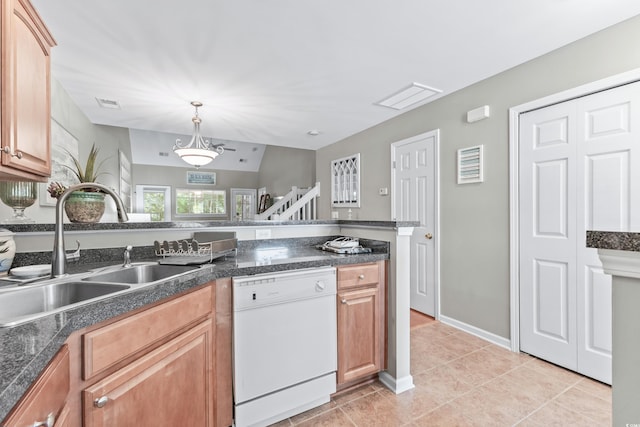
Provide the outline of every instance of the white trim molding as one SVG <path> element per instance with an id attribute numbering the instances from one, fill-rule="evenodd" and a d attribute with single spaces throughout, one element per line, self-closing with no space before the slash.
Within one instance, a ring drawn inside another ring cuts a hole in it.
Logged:
<path id="1" fill-rule="evenodd" d="M 604 273 L 617 276 L 640 279 L 640 252 L 632 251 L 602 249 L 598 249 L 598 255 L 603 265 L 603 269 Z"/>
<path id="2" fill-rule="evenodd" d="M 511 343 L 509 339 L 500 336 L 476 327 L 441 314 L 440 321 L 443 323 L 468 333 L 503 348 L 510 350 L 511 348 Z"/>
<path id="3" fill-rule="evenodd" d="M 412 389 L 416 387 L 413 382 L 413 377 L 410 375 L 400 378 L 395 378 L 386 371 L 383 371 L 378 374 L 379 379 L 388 389 L 396 394 L 399 394 Z"/>

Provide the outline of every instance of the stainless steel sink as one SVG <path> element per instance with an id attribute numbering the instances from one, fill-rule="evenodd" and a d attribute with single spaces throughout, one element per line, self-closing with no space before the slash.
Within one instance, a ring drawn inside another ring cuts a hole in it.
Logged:
<path id="1" fill-rule="evenodd" d="M 8 292 L 0 295 L 0 327 L 11 326 L 65 309 L 117 292 L 129 289 L 130 286 L 123 284 L 112 284 L 77 282 L 62 282 L 45 285 L 32 285 Z"/>
<path id="2" fill-rule="evenodd" d="M 152 264 L 145 264 L 141 265 L 134 265 L 130 267 L 123 267 L 116 270 L 103 273 L 97 273 L 82 279 L 83 281 L 94 282 L 100 282 L 126 284 L 145 284 L 167 279 L 199 268 L 198 266 L 183 266 Z"/>

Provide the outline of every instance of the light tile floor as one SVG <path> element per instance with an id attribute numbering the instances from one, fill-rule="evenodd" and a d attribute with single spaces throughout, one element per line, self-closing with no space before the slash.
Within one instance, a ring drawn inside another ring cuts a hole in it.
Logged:
<path id="1" fill-rule="evenodd" d="M 411 341 L 411 368 L 416 388 L 396 396 L 377 382 L 336 397 L 326 404 L 276 424 L 277 427 L 290 426 L 365 427 L 422 426 L 611 426 L 611 387 L 525 354 L 516 354 L 439 322 L 431 320 L 419 324 L 412 322 Z"/>

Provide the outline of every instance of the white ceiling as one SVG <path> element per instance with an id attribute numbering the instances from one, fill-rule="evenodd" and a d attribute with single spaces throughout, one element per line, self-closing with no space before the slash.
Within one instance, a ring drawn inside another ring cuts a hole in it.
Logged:
<path id="1" fill-rule="evenodd" d="M 397 111 L 373 104 L 414 81 L 441 90 L 443 96 L 640 13 L 640 0 L 296 0 L 82 0 L 32 0 L 58 43 L 52 53 L 52 73 L 93 123 L 177 134 L 191 134 L 192 99 L 205 103 L 200 110 L 203 135 L 220 139 L 312 149 L 319 149 L 409 110 Z M 122 106 L 119 110 L 99 108 L 95 97 L 117 100 Z M 306 133 L 313 129 L 320 131 L 316 137 Z"/>

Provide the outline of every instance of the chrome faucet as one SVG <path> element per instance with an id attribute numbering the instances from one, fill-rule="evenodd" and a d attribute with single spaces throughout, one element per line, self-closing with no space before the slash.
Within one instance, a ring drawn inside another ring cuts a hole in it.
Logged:
<path id="1" fill-rule="evenodd" d="M 66 255 L 64 243 L 63 226 L 63 208 L 66 201 L 70 194 L 75 191 L 87 189 L 94 189 L 99 190 L 108 194 L 114 199 L 117 209 L 119 222 L 124 222 L 128 221 L 128 217 L 121 199 L 113 190 L 101 184 L 91 182 L 89 183 L 81 183 L 68 187 L 62 195 L 58 197 L 56 208 L 56 219 L 54 235 L 54 244 L 52 258 L 51 277 L 53 278 L 66 275 Z"/>
<path id="2" fill-rule="evenodd" d="M 131 245 L 127 245 L 124 251 L 123 258 L 123 267 L 126 268 L 131 267 L 131 252 L 133 248 Z"/>

